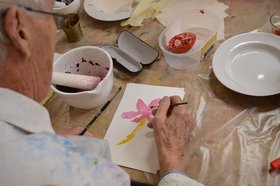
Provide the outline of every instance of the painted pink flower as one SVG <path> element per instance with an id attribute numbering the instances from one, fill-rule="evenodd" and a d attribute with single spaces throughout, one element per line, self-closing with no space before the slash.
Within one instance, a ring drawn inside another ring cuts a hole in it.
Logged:
<path id="1" fill-rule="evenodd" d="M 134 111 L 123 112 L 121 115 L 122 118 L 129 119 L 134 119 L 130 121 L 137 123 L 141 121 L 143 119 L 147 119 L 149 122 L 152 121 L 152 116 L 151 109 L 152 111 L 152 106 L 157 106 L 159 104 L 160 98 L 158 98 L 151 101 L 147 106 L 142 99 L 138 99 L 136 106 L 137 110 L 136 112 Z"/>

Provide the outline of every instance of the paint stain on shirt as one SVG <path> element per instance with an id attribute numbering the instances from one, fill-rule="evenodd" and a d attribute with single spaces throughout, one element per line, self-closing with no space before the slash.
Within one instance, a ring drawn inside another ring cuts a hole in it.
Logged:
<path id="1" fill-rule="evenodd" d="M 98 159 L 94 159 L 93 162 L 94 165 L 97 165 L 98 163 Z"/>

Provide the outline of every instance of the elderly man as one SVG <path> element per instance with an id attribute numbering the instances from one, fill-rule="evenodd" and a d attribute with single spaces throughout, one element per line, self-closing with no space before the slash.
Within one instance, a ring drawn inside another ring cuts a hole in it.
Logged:
<path id="1" fill-rule="evenodd" d="M 85 136 L 74 136 L 82 132 L 80 128 L 56 134 L 53 130 L 47 110 L 39 104 L 48 92 L 51 81 L 53 56 L 55 43 L 56 27 L 53 16 L 60 16 L 50 13 L 54 2 L 50 0 L 0 0 L 0 12 L 1 16 L 0 35 L 0 149 L 0 184 L 5 186 L 12 185 L 61 185 L 130 185 L 130 178 L 125 171 L 110 161 L 110 152 L 106 141 L 90 137 L 89 133 Z M 162 178 L 159 185 L 201 185 L 184 174 L 184 168 L 183 161 L 185 144 L 192 127 L 192 120 L 183 106 L 177 106 L 170 112 L 169 107 L 171 103 L 177 103 L 183 101 L 178 97 L 163 97 L 155 116 L 153 122 L 149 124 L 154 130 L 160 164 Z"/>

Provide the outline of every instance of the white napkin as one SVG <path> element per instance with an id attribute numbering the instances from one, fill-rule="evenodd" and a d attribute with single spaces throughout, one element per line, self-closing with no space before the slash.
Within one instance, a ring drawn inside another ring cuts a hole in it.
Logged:
<path id="1" fill-rule="evenodd" d="M 228 16 L 228 14 L 224 11 L 229 7 L 224 4 L 217 1 L 219 0 L 197 0 L 193 1 L 183 0 L 172 0 L 161 12 L 161 13 L 156 16 L 159 22 L 165 26 L 166 26 L 172 23 L 176 18 L 179 15 L 185 11 L 195 9 L 202 9 L 200 10 L 206 9 L 210 10 L 216 14 L 218 15 L 220 24 L 219 26 L 218 37 L 217 39 L 224 39 L 224 18 Z"/>
<path id="2" fill-rule="evenodd" d="M 123 21 L 121 24 L 123 26 L 129 25 L 134 26 L 140 26 L 144 25 L 142 23 L 145 19 L 154 18 L 171 0 L 142 0 L 136 7 L 128 20 Z"/>

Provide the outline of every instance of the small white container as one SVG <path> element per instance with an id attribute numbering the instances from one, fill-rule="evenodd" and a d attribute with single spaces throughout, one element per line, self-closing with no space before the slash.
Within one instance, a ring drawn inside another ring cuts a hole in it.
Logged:
<path id="1" fill-rule="evenodd" d="M 177 69 L 185 69 L 197 64 L 202 61 L 209 50 L 214 44 L 216 40 L 219 23 L 218 16 L 214 13 L 208 10 L 199 10 L 195 9 L 193 10 L 187 11 L 183 13 L 170 25 L 160 34 L 158 43 L 160 47 L 163 52 L 166 63 L 171 67 Z M 178 34 L 179 34 L 184 32 L 190 32 L 195 33 L 196 37 L 196 41 L 194 45 L 191 49 L 184 53 L 174 53 L 168 50 L 166 46 L 171 38 Z"/>
<path id="2" fill-rule="evenodd" d="M 102 80 L 98 84 L 94 90 L 81 91 L 76 89 L 51 84 L 51 89 L 61 97 L 65 102 L 74 107 L 85 109 L 90 109 L 95 108 L 99 106 L 105 102 L 112 89 L 113 85 L 113 64 L 111 56 L 103 49 L 98 47 L 92 46 L 83 46 L 71 50 L 63 54 L 56 59 L 54 63 L 53 70 L 55 72 L 59 72 L 77 74 L 91 76 L 101 77 Z"/>
<path id="3" fill-rule="evenodd" d="M 53 7 L 53 12 L 58 13 L 64 14 L 66 15 L 72 13 L 78 13 L 79 9 L 80 9 L 81 1 L 82 0 L 73 0 L 73 2 L 72 2 L 68 5 L 64 7 Z"/>

